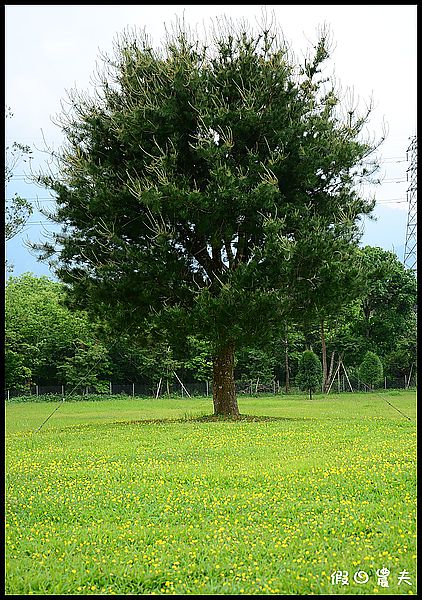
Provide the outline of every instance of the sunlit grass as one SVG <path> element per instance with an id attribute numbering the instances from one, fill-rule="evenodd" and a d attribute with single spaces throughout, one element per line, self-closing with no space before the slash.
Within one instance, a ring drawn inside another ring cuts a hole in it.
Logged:
<path id="1" fill-rule="evenodd" d="M 196 419 L 212 412 L 211 398 L 146 400 L 123 398 L 92 402 L 65 403 L 37 433 L 33 433 L 56 407 L 50 403 L 6 405 L 6 594 L 407 594 L 416 592 L 416 454 L 415 393 L 404 392 L 397 394 L 352 394 L 321 396 L 311 402 L 304 397 L 240 398 L 241 414 L 270 416 L 275 420 L 212 422 Z M 349 572 L 349 585 L 332 585 L 331 574 L 338 570 Z M 378 585 L 376 569 L 389 568 L 388 588 Z M 353 574 L 362 569 L 370 576 L 367 584 L 354 583 Z M 402 571 L 407 570 L 412 585 L 397 582 Z M 412 419 L 397 412 L 385 399 Z"/>

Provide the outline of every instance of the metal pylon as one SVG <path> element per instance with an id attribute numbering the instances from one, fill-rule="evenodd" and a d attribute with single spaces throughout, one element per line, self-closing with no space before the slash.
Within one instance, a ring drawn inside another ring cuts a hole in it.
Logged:
<path id="1" fill-rule="evenodd" d="M 407 191 L 408 207 L 408 213 L 406 231 L 406 236 L 404 254 L 404 262 L 405 266 L 416 274 L 417 268 L 417 136 L 413 136 L 407 151 L 407 160 L 411 162 L 407 172 L 407 179 L 410 183 Z"/>

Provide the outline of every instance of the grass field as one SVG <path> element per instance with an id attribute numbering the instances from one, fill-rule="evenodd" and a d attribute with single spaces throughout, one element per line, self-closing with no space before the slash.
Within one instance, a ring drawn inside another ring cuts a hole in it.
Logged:
<path id="1" fill-rule="evenodd" d="M 201 417 L 212 412 L 211 398 L 156 399 L 111 398 L 100 401 L 64 402 L 39 431 L 34 432 L 58 405 L 47 403 L 6 403 L 6 528 L 6 594 L 131 594 L 395 594 L 416 594 L 416 392 L 395 392 L 317 396 L 311 401 L 305 396 L 238 399 L 241 413 L 262 419 L 216 422 Z M 375 571 L 388 568 L 387 588 Z"/>

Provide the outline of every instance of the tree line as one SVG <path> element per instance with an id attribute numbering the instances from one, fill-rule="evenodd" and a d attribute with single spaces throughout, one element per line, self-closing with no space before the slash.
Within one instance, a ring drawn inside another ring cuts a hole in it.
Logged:
<path id="1" fill-rule="evenodd" d="M 5 295 L 5 383 L 7 388 L 27 389 L 30 384 L 93 387 L 108 389 L 108 382 L 157 384 L 160 380 L 173 381 L 175 372 L 186 382 L 203 382 L 212 380 L 212 350 L 207 339 L 191 335 L 183 343 L 171 344 L 165 332 L 152 327 L 134 335 L 130 327 L 122 334 L 104 321 L 92 319 L 86 311 L 67 307 L 64 285 L 45 276 L 39 277 L 27 273 L 19 277 L 11 277 L 7 280 Z M 320 362 L 328 365 L 325 381 L 320 377 L 326 390 L 340 356 L 349 374 L 359 377 L 359 369 L 367 353 L 371 352 L 380 358 L 385 376 L 390 379 L 402 379 L 416 369 L 416 280 L 412 272 L 406 269 L 393 253 L 367 245 L 359 251 L 364 268 L 361 279 L 361 294 L 336 314 L 325 320 L 322 328 L 319 322 L 282 322 L 268 334 L 267 344 L 263 346 L 251 337 L 248 344 L 235 353 L 235 377 L 237 381 L 260 381 L 265 384 L 276 380 L 288 392 L 292 381 L 296 383 L 302 354 L 306 350 L 313 350 Z"/>

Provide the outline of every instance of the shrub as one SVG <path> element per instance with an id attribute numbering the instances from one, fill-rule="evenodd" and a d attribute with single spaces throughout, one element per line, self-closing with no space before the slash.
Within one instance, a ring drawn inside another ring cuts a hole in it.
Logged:
<path id="1" fill-rule="evenodd" d="M 362 382 L 366 385 L 372 389 L 374 385 L 380 383 L 383 377 L 383 366 L 379 357 L 375 353 L 368 351 L 365 356 L 359 368 L 359 377 Z"/>
<path id="2" fill-rule="evenodd" d="M 297 380 L 300 389 L 305 390 L 309 390 L 310 398 L 312 401 L 312 392 L 321 388 L 322 382 L 322 366 L 320 361 L 316 354 L 312 351 L 308 350 L 303 352 L 300 358 Z"/>

